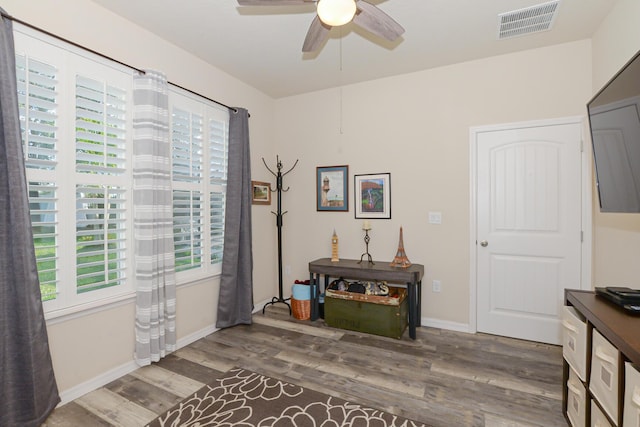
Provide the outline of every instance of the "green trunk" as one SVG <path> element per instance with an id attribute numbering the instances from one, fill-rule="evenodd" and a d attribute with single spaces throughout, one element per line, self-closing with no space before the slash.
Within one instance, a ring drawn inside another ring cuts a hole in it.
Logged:
<path id="1" fill-rule="evenodd" d="M 407 326 L 407 321 L 408 305 L 405 297 L 399 305 L 388 305 L 352 300 L 348 300 L 326 296 L 325 299 L 325 321 L 328 326 L 367 333 L 399 339 L 401 338 Z"/>

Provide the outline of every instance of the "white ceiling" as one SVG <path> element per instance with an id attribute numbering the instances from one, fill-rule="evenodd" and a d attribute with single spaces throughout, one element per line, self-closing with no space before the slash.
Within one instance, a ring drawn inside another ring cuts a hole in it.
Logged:
<path id="1" fill-rule="evenodd" d="M 561 0 L 557 18 L 551 30 L 504 40 L 497 39 L 498 14 L 539 4 L 547 0 L 369 0 L 401 24 L 407 31 L 397 42 L 391 43 L 370 34 L 352 24 L 332 29 L 330 38 L 320 50 L 311 54 L 302 54 L 301 49 L 304 38 L 315 13 L 315 4 L 296 6 L 242 7 L 234 0 L 93 0 L 98 4 L 150 31 L 271 96 L 276 98 L 462 62 L 480 58 L 590 38 L 617 0 Z"/>

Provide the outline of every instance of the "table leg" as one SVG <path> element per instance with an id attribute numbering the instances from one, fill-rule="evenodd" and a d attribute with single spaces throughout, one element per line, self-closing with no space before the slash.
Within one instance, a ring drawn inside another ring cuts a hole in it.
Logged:
<path id="1" fill-rule="evenodd" d="M 421 281 L 417 281 L 417 309 L 416 316 L 417 314 L 416 325 L 417 327 L 421 327 L 421 310 L 422 290 L 422 285 Z"/>
<path id="2" fill-rule="evenodd" d="M 416 321 L 417 313 L 416 288 L 417 284 L 410 282 L 412 283 L 407 283 L 408 298 L 408 302 L 409 332 L 410 338 L 416 339 Z"/>
<path id="3" fill-rule="evenodd" d="M 330 278 L 330 276 L 325 274 L 324 277 L 324 285 L 323 289 L 319 291 L 321 295 L 323 293 L 325 294 L 324 299 L 326 305 L 326 292 L 329 286 Z M 324 306 L 323 308 L 322 315 L 322 319 L 326 318 L 325 317 Z"/>
<path id="4" fill-rule="evenodd" d="M 310 275 L 310 320 L 317 320 L 319 316 L 319 296 L 318 287 L 319 275 L 314 275 L 312 272 Z"/>

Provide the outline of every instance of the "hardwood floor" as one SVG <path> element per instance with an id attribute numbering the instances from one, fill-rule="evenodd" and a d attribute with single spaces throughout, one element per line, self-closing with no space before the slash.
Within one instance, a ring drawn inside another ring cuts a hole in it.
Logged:
<path id="1" fill-rule="evenodd" d="M 430 426 L 547 427 L 567 425 L 562 413 L 562 352 L 560 347 L 482 334 L 474 335 L 424 327 L 417 329 L 417 340 L 411 340 L 406 330 L 402 341 L 326 327 L 322 321 L 302 322 L 289 317 L 285 306 L 268 306 L 265 315 L 255 313 L 253 325 L 235 327 L 219 331 L 175 352 L 156 364 L 138 370 L 55 410 L 44 426 L 142 426 L 186 397 L 231 368 L 237 366 L 325 393 L 422 422 Z"/>

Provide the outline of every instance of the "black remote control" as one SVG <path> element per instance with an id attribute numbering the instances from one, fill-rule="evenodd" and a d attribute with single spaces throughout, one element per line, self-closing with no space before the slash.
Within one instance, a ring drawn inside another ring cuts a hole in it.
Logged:
<path id="1" fill-rule="evenodd" d="M 616 295 L 618 295 L 622 297 L 640 297 L 640 290 L 628 288 L 629 287 L 607 287 L 606 289 L 610 292 Z"/>

